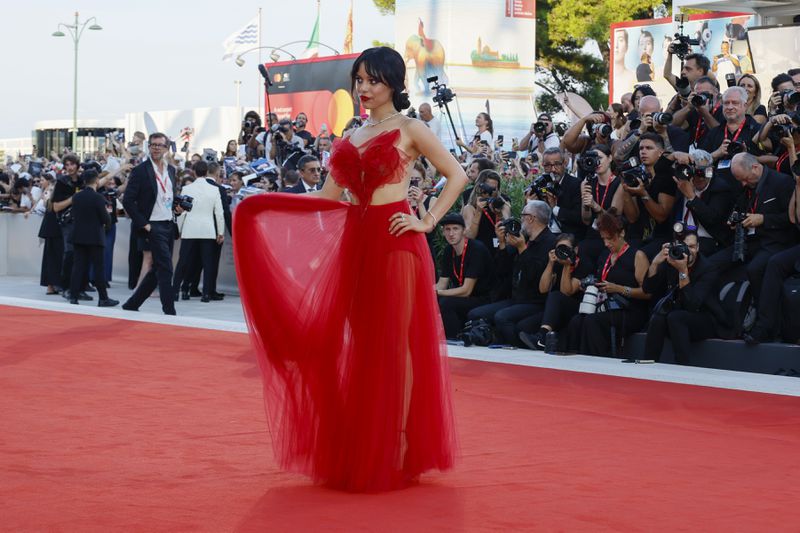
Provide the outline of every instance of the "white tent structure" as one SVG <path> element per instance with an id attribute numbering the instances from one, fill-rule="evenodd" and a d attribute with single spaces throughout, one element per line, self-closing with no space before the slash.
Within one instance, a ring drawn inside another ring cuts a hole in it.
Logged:
<path id="1" fill-rule="evenodd" d="M 793 18 L 800 14 L 800 0 L 673 0 L 673 13 L 677 14 L 686 9 L 697 9 L 721 12 L 732 12 L 753 13 L 759 16 L 759 26 L 766 26 L 792 24 Z"/>

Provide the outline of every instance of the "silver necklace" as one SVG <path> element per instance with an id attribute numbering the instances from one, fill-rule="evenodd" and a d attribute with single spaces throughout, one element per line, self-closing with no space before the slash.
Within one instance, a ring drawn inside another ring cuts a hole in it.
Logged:
<path id="1" fill-rule="evenodd" d="M 402 112 L 398 111 L 376 122 L 372 122 L 369 118 L 364 123 L 365 126 L 370 127 L 378 125 L 396 116 L 402 114 L 400 113 Z"/>

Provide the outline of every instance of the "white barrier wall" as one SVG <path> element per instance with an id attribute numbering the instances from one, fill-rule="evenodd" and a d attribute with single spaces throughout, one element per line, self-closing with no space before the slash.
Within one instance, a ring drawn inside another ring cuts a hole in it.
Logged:
<path id="1" fill-rule="evenodd" d="M 40 275 L 43 247 L 43 241 L 37 237 L 42 218 L 33 214 L 27 218 L 21 214 L 1 213 L 0 218 L 0 276 L 31 276 L 36 277 Z M 130 219 L 120 217 L 117 226 L 117 231 L 114 249 L 112 281 L 117 286 L 126 286 L 128 277 L 128 258 L 130 238 Z M 228 294 L 238 294 L 238 286 L 236 281 L 230 236 L 227 234 L 223 249 L 218 277 L 218 291 Z M 177 261 L 180 241 L 176 241 L 174 252 L 174 265 Z"/>

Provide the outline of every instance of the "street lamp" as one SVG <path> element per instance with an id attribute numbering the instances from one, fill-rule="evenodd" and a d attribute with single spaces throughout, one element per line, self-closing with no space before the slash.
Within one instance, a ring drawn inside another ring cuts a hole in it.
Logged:
<path id="1" fill-rule="evenodd" d="M 278 51 L 282 52 L 289 56 L 293 62 L 298 59 L 294 55 L 280 47 L 266 46 L 261 46 L 259 47 L 255 47 L 244 51 L 237 55 L 235 61 L 236 65 L 240 67 L 244 66 L 245 62 L 242 56 L 250 52 L 257 50 L 264 49 L 269 49 L 273 51 L 270 54 L 270 58 L 273 62 L 277 62 L 280 58 Z"/>
<path id="2" fill-rule="evenodd" d="M 95 31 L 104 29 L 97 23 L 96 17 L 92 17 L 81 24 L 79 21 L 79 13 L 75 11 L 75 19 L 74 24 L 59 23 L 56 31 L 51 34 L 55 37 L 63 37 L 67 35 L 61 29 L 62 27 L 67 30 L 72 38 L 74 45 L 74 71 L 73 104 L 72 151 L 77 152 L 77 135 L 78 131 L 77 124 L 77 98 L 78 76 L 78 48 L 81 37 L 88 24 L 94 21 L 87 29 Z"/>

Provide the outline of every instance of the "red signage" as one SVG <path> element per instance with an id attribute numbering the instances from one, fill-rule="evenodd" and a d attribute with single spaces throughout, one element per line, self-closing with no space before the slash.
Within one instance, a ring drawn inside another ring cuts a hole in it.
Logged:
<path id="1" fill-rule="evenodd" d="M 515 18 L 524 18 L 535 19 L 535 0 L 506 0 L 506 17 Z"/>

